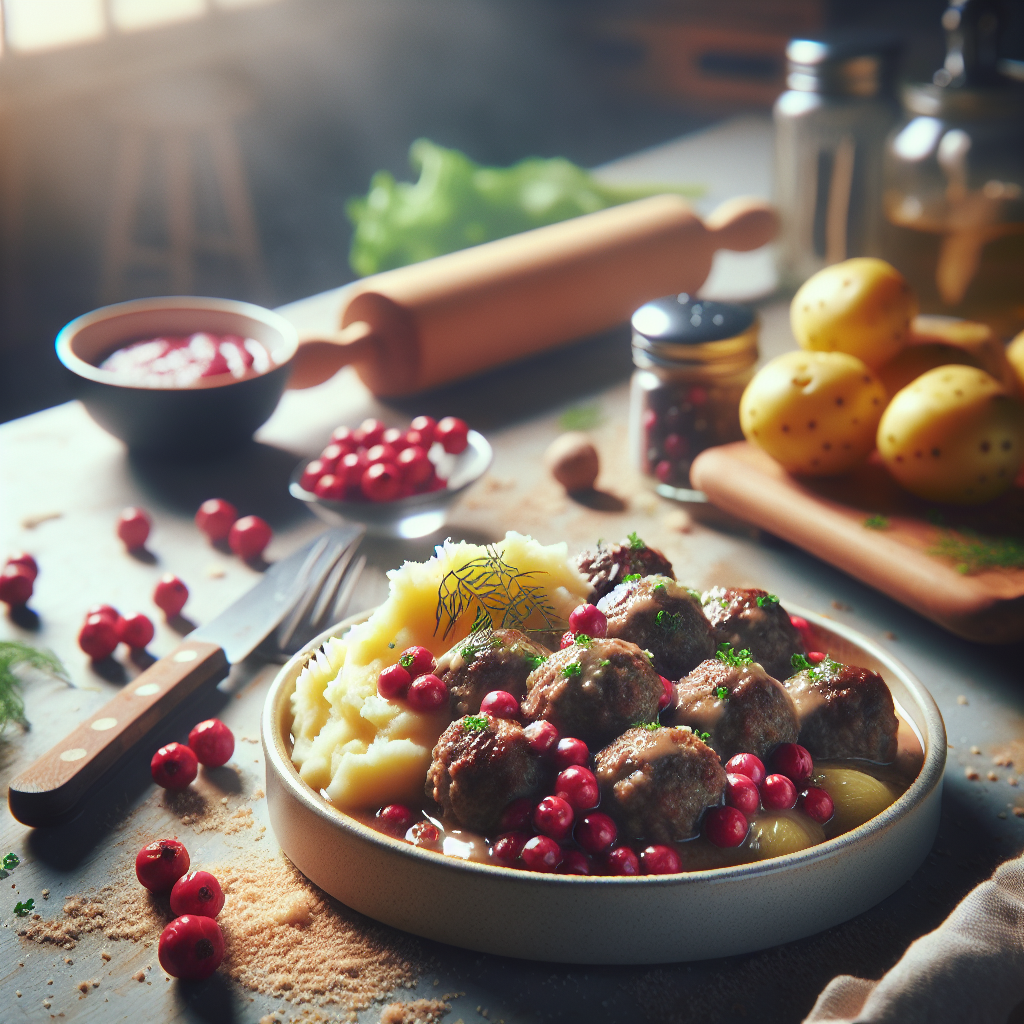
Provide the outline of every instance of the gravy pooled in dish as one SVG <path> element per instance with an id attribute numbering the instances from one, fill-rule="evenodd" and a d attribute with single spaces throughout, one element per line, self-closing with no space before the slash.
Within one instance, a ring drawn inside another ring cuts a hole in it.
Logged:
<path id="1" fill-rule="evenodd" d="M 267 349 L 257 340 L 236 335 L 218 335 L 205 332 L 197 332 L 185 337 L 164 336 L 132 342 L 118 349 L 104 359 L 98 368 L 111 372 L 121 384 L 161 388 L 189 388 L 208 378 L 224 377 L 226 382 L 258 376 L 272 369 L 274 364 Z"/>

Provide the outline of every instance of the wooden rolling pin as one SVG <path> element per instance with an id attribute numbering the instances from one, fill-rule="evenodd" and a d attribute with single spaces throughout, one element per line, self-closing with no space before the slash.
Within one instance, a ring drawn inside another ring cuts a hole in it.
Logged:
<path id="1" fill-rule="evenodd" d="M 290 388 L 305 388 L 321 383 L 350 363 L 375 396 L 404 396 L 457 380 L 624 323 L 641 304 L 669 293 L 697 291 L 710 273 L 713 253 L 720 248 L 742 251 L 755 249 L 773 239 L 779 225 L 775 211 L 763 201 L 743 197 L 723 203 L 703 222 L 681 197 L 661 194 L 365 278 L 352 286 L 336 337 L 304 339 L 294 359 Z"/>

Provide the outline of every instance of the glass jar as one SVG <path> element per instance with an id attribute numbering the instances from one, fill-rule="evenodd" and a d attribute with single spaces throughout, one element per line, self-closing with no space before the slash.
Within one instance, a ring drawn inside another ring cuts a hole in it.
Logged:
<path id="1" fill-rule="evenodd" d="M 758 319 L 751 309 L 739 305 L 700 300 L 683 293 L 646 303 L 632 317 L 632 350 L 635 369 L 631 383 L 629 438 L 632 463 L 667 496 L 686 497 L 690 487 L 689 468 L 696 454 L 709 447 L 742 439 L 738 412 L 740 397 L 753 374 L 758 355 Z"/>

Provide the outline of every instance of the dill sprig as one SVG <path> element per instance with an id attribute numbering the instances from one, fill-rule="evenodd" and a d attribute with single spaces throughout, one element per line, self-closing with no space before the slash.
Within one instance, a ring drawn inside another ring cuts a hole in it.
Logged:
<path id="1" fill-rule="evenodd" d="M 837 669 L 841 668 L 842 664 L 833 660 L 827 655 L 822 661 L 815 665 L 806 656 L 796 653 L 791 656 L 791 664 L 796 672 L 806 671 L 813 681 L 827 680 Z"/>
<path id="2" fill-rule="evenodd" d="M 957 572 L 966 575 L 993 568 L 1024 568 L 1024 540 L 1011 537 L 988 538 L 968 528 L 960 528 L 957 532 L 947 531 L 927 553 L 933 556 L 949 558 L 953 560 Z"/>
<path id="3" fill-rule="evenodd" d="M 867 529 L 878 530 L 886 530 L 889 526 L 889 521 L 887 517 L 879 513 L 875 513 L 865 518 L 862 525 Z"/>
<path id="4" fill-rule="evenodd" d="M 485 715 L 478 715 L 476 716 L 465 716 L 462 720 L 461 724 L 464 731 L 476 732 L 480 732 L 486 729 L 489 724 L 489 718 Z"/>
<path id="5" fill-rule="evenodd" d="M 68 681 L 65 669 L 57 657 L 49 651 L 43 651 L 21 641 L 0 641 L 0 734 L 11 720 L 25 728 L 29 727 L 24 712 L 24 702 L 20 693 L 22 681 L 16 671 L 18 666 L 25 665 L 51 674 L 63 680 Z"/>
<path id="6" fill-rule="evenodd" d="M 756 603 L 758 607 L 763 608 L 767 606 L 780 603 L 780 600 L 775 594 L 769 594 L 758 596 L 756 599 Z"/>
<path id="7" fill-rule="evenodd" d="M 718 649 L 716 655 L 717 659 L 728 665 L 735 667 L 741 667 L 752 664 L 753 660 L 750 650 L 744 649 L 737 652 L 733 650 L 733 644 L 726 642 L 718 644 Z"/>
<path id="8" fill-rule="evenodd" d="M 641 550 L 646 548 L 645 542 L 641 539 L 636 531 L 633 531 L 628 534 L 627 539 L 631 550 Z"/>

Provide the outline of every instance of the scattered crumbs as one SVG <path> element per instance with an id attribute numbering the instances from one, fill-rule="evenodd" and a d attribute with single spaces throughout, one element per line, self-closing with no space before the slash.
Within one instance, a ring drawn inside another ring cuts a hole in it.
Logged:
<path id="1" fill-rule="evenodd" d="M 48 899 L 50 894 L 50 889 L 44 889 L 40 892 L 43 899 Z"/>
<path id="2" fill-rule="evenodd" d="M 15 993 L 17 998 L 21 998 L 23 993 L 19 990 L 15 990 L 17 991 Z"/>
<path id="3" fill-rule="evenodd" d="M 976 745 L 972 745 L 970 748 L 970 753 L 973 755 L 981 755 L 981 749 Z"/>
<path id="4" fill-rule="evenodd" d="M 960 705 L 965 706 L 969 704 L 967 697 L 963 695 L 959 695 L 957 698 L 957 704 Z"/>
<path id="5" fill-rule="evenodd" d="M 894 641 L 898 640 L 898 635 L 891 631 L 885 631 L 882 636 L 887 640 Z"/>
<path id="6" fill-rule="evenodd" d="M 1016 787 L 1018 784 L 1018 778 L 1014 776 L 1009 776 L 1006 781 L 1009 785 Z"/>
<path id="7" fill-rule="evenodd" d="M 52 1005 L 50 1001 L 46 1000 L 44 1000 L 42 1004 L 43 1007 L 47 1009 L 51 1008 Z"/>
<path id="8" fill-rule="evenodd" d="M 25 529 L 32 530 L 45 522 L 57 519 L 62 517 L 64 513 L 57 511 L 51 511 L 24 516 L 19 523 Z"/>
<path id="9" fill-rule="evenodd" d="M 240 737 L 241 741 L 247 743 L 256 744 L 260 743 L 259 738 L 244 736 Z"/>
<path id="10" fill-rule="evenodd" d="M 273 1014 L 267 1014 L 260 1018 L 258 1024 L 281 1024 L 280 1018 Z"/>
<path id="11" fill-rule="evenodd" d="M 990 770 L 987 774 L 987 779 L 994 782 L 998 781 L 999 775 L 994 771 Z"/>
<path id="12" fill-rule="evenodd" d="M 53 979 L 48 979 L 46 983 L 49 986 L 53 985 Z"/>
<path id="13" fill-rule="evenodd" d="M 1016 806 L 1012 809 L 1015 816 L 1024 818 L 1024 807 Z"/>
<path id="14" fill-rule="evenodd" d="M 100 955 L 104 961 L 109 961 L 113 958 L 110 953 L 106 951 L 102 951 Z"/>
<path id="15" fill-rule="evenodd" d="M 93 980 L 91 984 L 93 988 L 98 988 L 100 984 L 100 980 Z"/>
<path id="16" fill-rule="evenodd" d="M 71 958 L 65 957 L 64 962 L 69 965 L 73 965 L 73 961 Z M 65 909 L 65 913 L 67 913 L 68 912 L 66 908 Z"/>
<path id="17" fill-rule="evenodd" d="M 88 993 L 90 989 L 90 981 L 82 981 L 77 984 L 77 988 L 83 995 Z"/>
<path id="18" fill-rule="evenodd" d="M 253 801 L 265 798 L 265 791 L 261 788 L 257 788 L 249 799 Z"/>
<path id="19" fill-rule="evenodd" d="M 951 750 L 955 748 L 954 744 L 951 743 L 947 741 L 947 748 Z"/>
<path id="20" fill-rule="evenodd" d="M 222 800 L 220 801 L 222 805 L 227 805 L 228 803 L 228 799 L 226 796 L 220 799 Z"/>
<path id="21" fill-rule="evenodd" d="M 993 757 L 992 761 L 993 765 L 1007 767 L 1012 766 L 1013 762 L 1012 758 L 1006 754 L 1001 754 Z"/>
<path id="22" fill-rule="evenodd" d="M 207 567 L 206 572 L 207 577 L 213 579 L 218 579 L 226 577 L 226 569 L 221 565 L 217 564 L 213 564 Z"/>
<path id="23" fill-rule="evenodd" d="M 451 1009 L 450 1004 L 438 1000 L 426 999 L 419 999 L 404 1003 L 400 1002 L 388 1004 L 382 1008 L 379 1020 L 380 1024 L 431 1024 L 442 1019 Z"/>
<path id="24" fill-rule="evenodd" d="M 852 606 L 849 605 L 837 600 L 832 600 L 831 605 L 835 610 L 840 611 L 852 611 Z"/>
<path id="25" fill-rule="evenodd" d="M 140 970 L 132 976 L 134 980 L 141 983 L 146 980 L 145 972 L 142 970 Z"/>
<path id="26" fill-rule="evenodd" d="M 967 767 L 965 770 L 965 775 L 968 780 L 973 781 L 979 779 L 980 776 L 978 771 L 972 767 Z"/>
<path id="27" fill-rule="evenodd" d="M 1007 817 L 1007 813 L 1005 811 L 1001 811 L 997 813 L 997 818 L 1004 819 L 1008 818 Z"/>

